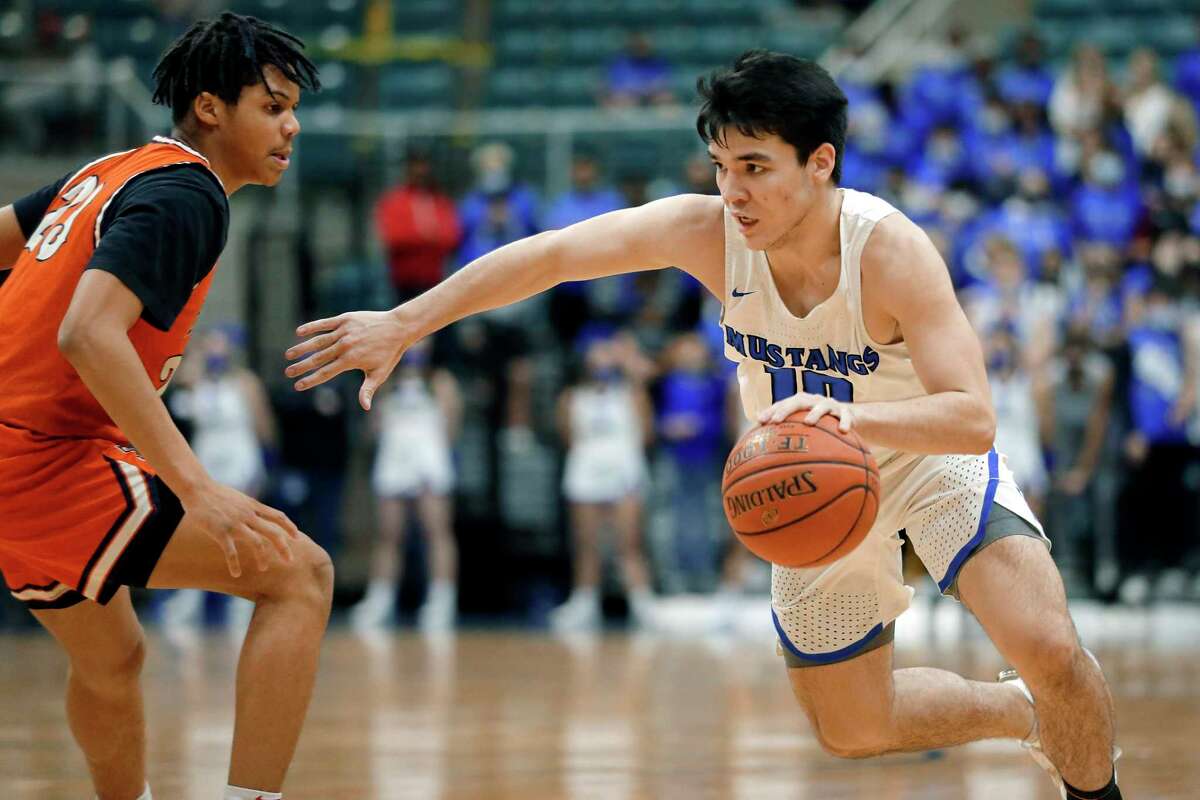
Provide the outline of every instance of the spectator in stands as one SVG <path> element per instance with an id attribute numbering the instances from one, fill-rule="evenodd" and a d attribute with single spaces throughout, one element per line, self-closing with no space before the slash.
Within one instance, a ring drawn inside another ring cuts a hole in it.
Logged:
<path id="1" fill-rule="evenodd" d="M 1046 108 L 1054 89 L 1054 77 L 1044 65 L 1044 51 L 1041 39 L 1032 31 L 1026 31 L 1021 35 L 1016 44 L 1013 62 L 1008 64 L 1000 70 L 997 78 L 997 87 L 1002 97 L 1010 104 L 1028 103 L 1040 108 Z"/>
<path id="2" fill-rule="evenodd" d="M 657 427 L 663 459 L 672 488 L 665 492 L 671 500 L 673 572 L 692 590 L 708 591 L 714 587 L 718 565 L 718 537 L 726 531 L 714 527 L 719 515 L 716 510 L 722 461 L 725 454 L 726 377 L 716 369 L 704 340 L 695 332 L 676 337 L 664 354 L 665 371 L 656 390 Z"/>
<path id="3" fill-rule="evenodd" d="M 714 195 L 719 192 L 716 184 L 713 164 L 707 152 L 702 151 L 697 153 L 687 160 L 684 167 L 684 180 L 681 192 L 688 193 Z"/>
<path id="4" fill-rule="evenodd" d="M 618 191 L 603 182 L 601 166 L 594 153 L 586 150 L 578 150 L 573 157 L 571 169 L 571 188 L 553 201 L 546 212 L 544 228 L 559 229 L 589 218 L 621 208 L 626 205 L 623 197 Z"/>
<path id="5" fill-rule="evenodd" d="M 1049 114 L 1052 125 L 1059 134 L 1068 136 L 1089 129 L 1095 129 L 1102 123 L 1105 107 L 1114 91 L 1109 79 L 1105 57 L 1094 45 L 1084 44 L 1076 48 L 1069 69 L 1059 77 L 1050 99 Z"/>
<path id="6" fill-rule="evenodd" d="M 1195 24 L 1196 42 L 1190 49 L 1178 56 L 1174 65 L 1174 86 L 1181 94 L 1190 100 L 1194 109 L 1200 112 L 1200 18 L 1197 18 Z"/>
<path id="7" fill-rule="evenodd" d="M 1086 568 L 1089 540 L 1096 532 L 1100 521 L 1111 517 L 1111 509 L 1101 505 L 1105 500 L 1093 485 L 1097 474 L 1108 463 L 1107 448 L 1114 383 L 1114 370 L 1109 360 L 1096 351 L 1086 328 L 1077 326 L 1068 330 L 1059 356 L 1050 367 L 1045 391 L 1040 396 L 1040 414 L 1042 435 L 1053 469 L 1047 529 L 1054 540 L 1056 558 L 1069 589 L 1090 583 L 1086 576 L 1095 571 Z"/>
<path id="8" fill-rule="evenodd" d="M 1017 359 L 1031 369 L 1040 369 L 1053 350 L 1056 322 L 1060 316 L 1061 302 L 1055 287 L 1040 285 L 1029 279 L 1028 271 L 1020 253 L 1010 240 L 994 235 L 986 244 L 988 271 L 986 280 L 963 291 L 962 300 L 964 308 L 976 331 L 984 335 L 999 329 L 1011 331 L 1020 353 Z"/>
<path id="9" fill-rule="evenodd" d="M 1083 182 L 1071 197 L 1071 216 L 1076 237 L 1091 241 L 1108 243 L 1122 250 L 1130 244 L 1141 215 L 1141 199 L 1136 181 L 1130 179 L 1128 166 L 1117 153 L 1111 150 L 1101 150 L 1090 157 L 1085 165 Z"/>
<path id="10" fill-rule="evenodd" d="M 1181 599 L 1187 587 L 1183 565 L 1195 566 L 1197 534 L 1195 496 L 1186 483 L 1190 466 L 1196 462 L 1196 452 L 1187 435 L 1187 423 L 1195 412 L 1197 355 L 1191 325 L 1179 300 L 1179 282 L 1157 273 L 1148 293 L 1130 304 L 1128 344 L 1130 371 L 1127 399 L 1131 426 L 1124 447 L 1128 465 L 1134 471 L 1122 503 L 1121 563 L 1128 573 L 1121 586 L 1121 597 L 1128 602 L 1144 602 L 1153 593 L 1161 599 Z M 1146 530 L 1147 508 L 1153 511 L 1154 531 Z"/>
<path id="11" fill-rule="evenodd" d="M 569 599 L 550 614 L 552 628 L 566 632 L 595 628 L 600 622 L 601 530 L 606 526 L 615 528 L 622 580 L 627 590 L 632 620 L 639 626 L 654 627 L 655 603 L 641 540 L 642 493 L 646 472 L 643 449 L 653 435 L 653 415 L 635 364 L 622 357 L 622 349 L 611 340 L 597 339 L 586 350 L 583 379 L 563 392 L 559 402 L 559 429 L 568 450 L 562 489 L 570 507 L 573 570 L 572 589 Z"/>
<path id="12" fill-rule="evenodd" d="M 1138 48 L 1130 57 L 1123 106 L 1125 123 L 1132 136 L 1139 157 L 1145 158 L 1153 153 L 1173 116 L 1183 113 L 1194 115 L 1189 105 L 1180 107 L 1183 101 L 1160 79 L 1158 57 L 1148 48 Z"/>
<path id="13" fill-rule="evenodd" d="M 674 105 L 677 101 L 671 89 L 671 66 L 663 59 L 654 55 L 652 41 L 644 32 L 636 31 L 629 35 L 625 50 L 608 65 L 607 80 L 602 100 L 605 105 L 616 107 L 646 105 Z"/>
<path id="14" fill-rule="evenodd" d="M 513 171 L 515 155 L 509 145 L 499 142 L 492 142 L 480 146 L 471 154 L 476 180 L 473 189 L 463 197 L 459 205 L 459 215 L 463 230 L 463 241 L 457 260 L 460 265 L 512 241 L 538 232 L 538 203 L 535 193 L 528 187 L 514 178 Z"/>
<path id="15" fill-rule="evenodd" d="M 408 154 L 405 182 L 382 194 L 375 207 L 376 227 L 387 258 L 390 278 L 399 302 L 403 302 L 426 291 L 445 277 L 447 260 L 459 245 L 462 233 L 457 211 L 453 202 L 438 186 L 432 162 L 426 153 L 414 150 Z"/>
<path id="16" fill-rule="evenodd" d="M 1023 493 L 1035 512 L 1041 516 L 1047 487 L 1047 477 L 1043 459 L 1037 399 L 1046 391 L 1039 372 L 1032 370 L 1024 361 L 1025 348 L 1019 343 L 1013 326 L 1002 322 L 993 328 L 985 337 L 985 355 L 996 418 L 995 448 L 1006 456 L 1008 465 L 1020 483 Z"/>

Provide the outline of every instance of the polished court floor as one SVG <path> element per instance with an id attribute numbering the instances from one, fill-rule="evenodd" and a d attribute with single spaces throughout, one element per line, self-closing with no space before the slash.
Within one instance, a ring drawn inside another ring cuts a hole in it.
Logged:
<path id="1" fill-rule="evenodd" d="M 664 608 L 664 631 L 653 636 L 617 632 L 559 639 L 543 633 L 473 631 L 428 639 L 405 629 L 364 639 L 336 626 L 328 638 L 314 704 L 286 790 L 290 800 L 425 798 L 432 800 L 709 798 L 716 800 L 820 800 L 844 798 L 1053 800 L 1051 784 L 1013 742 L 986 742 L 938 753 L 850 762 L 825 757 L 790 694 L 781 660 L 775 655 L 764 600 L 747 600 L 731 632 L 714 633 L 705 601 L 683 597 Z M 1076 605 L 1075 615 L 1084 640 L 1099 654 L 1116 695 L 1120 729 L 1122 790 L 1128 800 L 1200 797 L 1200 607 L 1182 606 L 1136 611 Z M 152 633 L 145 682 L 148 702 L 151 778 L 157 800 L 216 800 L 223 785 L 232 720 L 232 689 L 237 643 L 218 630 L 190 639 Z M 0 797 L 4 800 L 91 800 L 84 767 L 65 726 L 61 695 L 65 663 L 47 636 L 35 634 L 0 637 Z M 951 602 L 918 606 L 902 618 L 897 639 L 898 664 L 943 666 L 985 680 L 1003 666 L 995 651 Z"/>

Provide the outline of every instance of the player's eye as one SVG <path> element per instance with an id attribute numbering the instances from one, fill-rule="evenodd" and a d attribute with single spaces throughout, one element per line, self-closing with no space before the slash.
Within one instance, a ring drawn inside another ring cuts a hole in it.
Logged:
<path id="1" fill-rule="evenodd" d="M 750 174 L 755 174 L 763 171 L 763 168 L 759 165 L 751 163 L 747 165 L 747 172 Z"/>

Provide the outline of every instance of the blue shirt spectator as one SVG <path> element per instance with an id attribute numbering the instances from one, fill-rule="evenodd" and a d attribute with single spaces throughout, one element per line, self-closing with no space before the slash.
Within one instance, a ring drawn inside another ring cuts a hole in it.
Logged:
<path id="1" fill-rule="evenodd" d="M 670 104 L 676 102 L 671 89 L 671 67 L 668 62 L 654 55 L 650 40 L 644 33 L 636 32 L 630 35 L 625 52 L 613 60 L 608 67 L 605 103 L 611 105 Z"/>
<path id="2" fill-rule="evenodd" d="M 1087 167 L 1085 179 L 1073 195 L 1070 202 L 1071 215 L 1076 237 L 1123 247 L 1131 241 L 1141 213 L 1141 201 L 1136 185 L 1126 180 L 1125 168 L 1119 156 L 1110 151 L 1104 151 L 1092 156 Z"/>

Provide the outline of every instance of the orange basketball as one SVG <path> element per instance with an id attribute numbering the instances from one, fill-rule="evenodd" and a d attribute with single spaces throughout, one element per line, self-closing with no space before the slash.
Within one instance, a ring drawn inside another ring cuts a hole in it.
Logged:
<path id="1" fill-rule="evenodd" d="M 863 540 L 875 521 L 880 495 L 879 472 L 873 456 L 853 431 L 845 435 L 837 430 L 838 419 L 827 414 L 813 427 L 797 420 L 802 413 L 780 423 L 757 427 L 744 434 L 727 458 L 722 481 L 723 504 L 728 521 L 741 542 L 762 559 L 787 567 L 810 567 L 830 563 L 849 553 Z"/>

